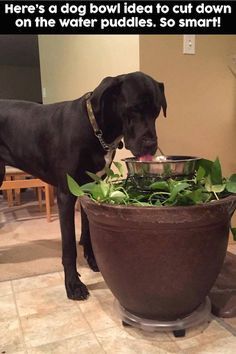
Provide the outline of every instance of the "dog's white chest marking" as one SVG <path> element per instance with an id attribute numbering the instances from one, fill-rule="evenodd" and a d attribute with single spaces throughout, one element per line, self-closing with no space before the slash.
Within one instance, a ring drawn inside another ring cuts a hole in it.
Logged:
<path id="1" fill-rule="evenodd" d="M 112 162 L 113 158 L 113 153 L 114 155 L 115 150 L 109 150 L 104 156 L 105 164 L 103 169 L 97 172 L 96 171 L 96 175 L 99 177 L 101 177 L 106 173 L 105 170 L 108 166 L 109 167 Z M 121 141 L 122 137 L 123 136 L 118 137 L 114 142 L 114 144 L 117 144 L 117 146 L 120 141 Z"/>
<path id="2" fill-rule="evenodd" d="M 105 168 L 110 166 L 110 165 L 112 161 L 112 157 L 114 152 L 114 150 L 110 150 L 112 151 L 108 151 L 106 155 L 104 156 L 105 164 L 104 168 L 100 171 L 99 171 L 95 174 L 99 177 L 102 177 L 105 173 Z"/>

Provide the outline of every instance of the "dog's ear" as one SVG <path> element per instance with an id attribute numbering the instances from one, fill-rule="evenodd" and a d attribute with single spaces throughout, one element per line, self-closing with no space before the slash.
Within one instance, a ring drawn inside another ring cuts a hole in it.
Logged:
<path id="1" fill-rule="evenodd" d="M 103 110 L 104 101 L 106 96 L 108 95 L 112 95 L 116 93 L 119 83 L 119 81 L 117 77 L 105 77 L 93 92 L 92 95 L 92 102 L 94 110 L 101 111 Z"/>
<path id="2" fill-rule="evenodd" d="M 166 117 L 167 103 L 165 96 L 164 84 L 162 83 L 157 82 L 159 89 L 159 90 L 161 94 L 160 101 L 161 99 L 161 105 L 164 115 L 164 117 Z"/>

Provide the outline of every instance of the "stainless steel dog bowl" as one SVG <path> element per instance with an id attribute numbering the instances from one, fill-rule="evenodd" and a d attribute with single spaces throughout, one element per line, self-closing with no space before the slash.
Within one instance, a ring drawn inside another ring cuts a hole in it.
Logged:
<path id="1" fill-rule="evenodd" d="M 140 161 L 135 158 L 127 158 L 122 160 L 126 163 L 129 176 L 148 177 L 155 177 L 164 178 L 182 176 L 188 176 L 193 175 L 196 169 L 196 162 L 202 158 L 197 157 L 187 156 L 165 156 L 165 160 L 158 160 L 146 161 Z"/>

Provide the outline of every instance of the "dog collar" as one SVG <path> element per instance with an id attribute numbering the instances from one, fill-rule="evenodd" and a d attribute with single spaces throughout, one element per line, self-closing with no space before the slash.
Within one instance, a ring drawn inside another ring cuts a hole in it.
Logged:
<path id="1" fill-rule="evenodd" d="M 123 143 L 120 141 L 121 139 L 120 137 L 113 142 L 114 143 L 108 144 L 106 143 L 103 138 L 103 133 L 101 129 L 99 127 L 95 118 L 92 106 L 90 99 L 90 97 L 92 93 L 90 92 L 85 95 L 87 112 L 89 119 L 93 129 L 95 135 L 98 139 L 101 145 L 106 152 L 115 150 L 117 148 L 121 148 L 123 147 Z"/>

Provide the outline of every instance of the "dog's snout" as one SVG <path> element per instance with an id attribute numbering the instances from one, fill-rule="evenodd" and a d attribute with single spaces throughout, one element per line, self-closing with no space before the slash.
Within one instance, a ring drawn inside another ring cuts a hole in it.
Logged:
<path id="1" fill-rule="evenodd" d="M 143 139 L 143 147 L 148 148 L 152 148 L 157 146 L 157 141 L 152 139 Z"/>
<path id="2" fill-rule="evenodd" d="M 155 143 L 157 142 L 151 139 L 143 139 L 143 144 L 148 145 L 146 146 L 151 145 L 154 143 Z"/>
<path id="3" fill-rule="evenodd" d="M 149 154 L 153 155 L 156 151 L 157 147 L 157 140 L 150 139 L 144 138 L 142 141 L 142 153 L 145 154 Z"/>

